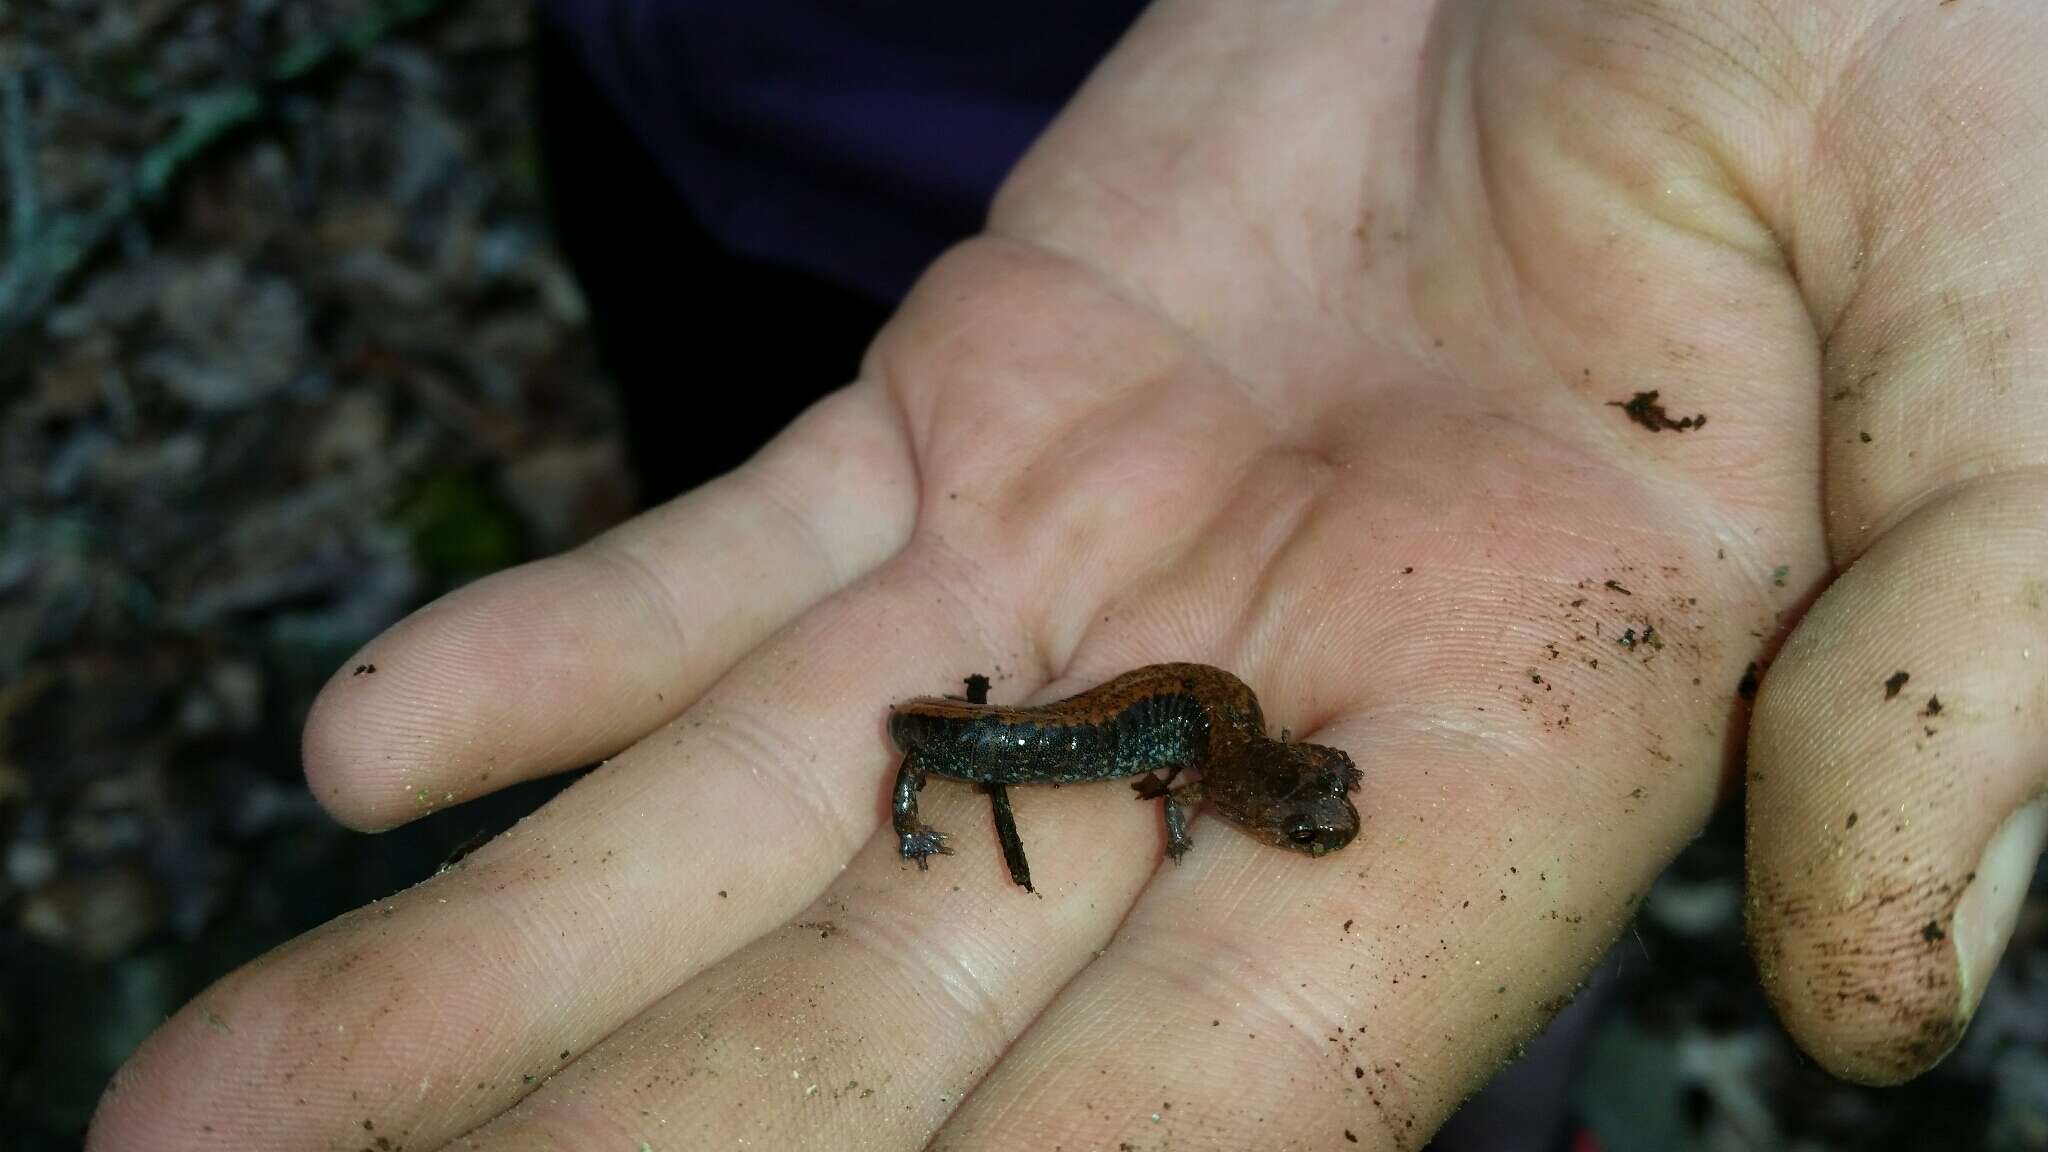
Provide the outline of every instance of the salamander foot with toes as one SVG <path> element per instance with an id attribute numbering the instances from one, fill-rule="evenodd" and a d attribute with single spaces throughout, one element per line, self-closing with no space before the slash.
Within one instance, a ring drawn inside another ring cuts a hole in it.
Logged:
<path id="1" fill-rule="evenodd" d="M 905 859 L 914 859 L 921 870 L 928 870 L 927 856 L 936 855 L 951 855 L 953 850 L 946 846 L 944 835 L 928 826 L 920 826 L 914 830 L 900 834 L 900 855 Z"/>

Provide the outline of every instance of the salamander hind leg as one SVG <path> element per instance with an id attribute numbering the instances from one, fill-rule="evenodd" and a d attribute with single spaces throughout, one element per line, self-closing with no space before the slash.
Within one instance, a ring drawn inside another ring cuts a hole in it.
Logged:
<path id="1" fill-rule="evenodd" d="M 900 853 L 903 858 L 915 860 L 922 871 L 928 869 L 927 858 L 935 854 L 950 854 L 951 850 L 945 846 L 944 835 L 918 821 L 917 794 L 925 783 L 926 772 L 918 751 L 905 753 L 894 790 L 892 808 L 893 826 L 899 837 Z"/>

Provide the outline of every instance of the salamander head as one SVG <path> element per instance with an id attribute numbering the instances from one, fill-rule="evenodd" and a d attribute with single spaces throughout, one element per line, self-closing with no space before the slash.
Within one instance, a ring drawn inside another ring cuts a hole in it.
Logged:
<path id="1" fill-rule="evenodd" d="M 1317 856 L 1343 848 L 1357 835 L 1361 820 L 1347 793 L 1358 790 L 1363 775 L 1344 751 L 1332 747 L 1258 739 L 1249 744 L 1233 766 L 1238 771 L 1220 771 L 1213 764 L 1204 772 L 1205 799 L 1223 814 L 1266 843 Z"/>

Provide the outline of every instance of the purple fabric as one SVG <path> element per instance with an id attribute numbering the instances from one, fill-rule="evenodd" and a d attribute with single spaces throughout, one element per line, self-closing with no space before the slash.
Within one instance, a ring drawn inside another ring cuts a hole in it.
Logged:
<path id="1" fill-rule="evenodd" d="M 979 228 L 998 182 L 1144 6 L 1135 0 L 542 0 L 542 14 L 568 36 L 594 76 L 712 234 L 742 254 L 808 270 L 887 301 L 897 299 L 941 249 Z"/>

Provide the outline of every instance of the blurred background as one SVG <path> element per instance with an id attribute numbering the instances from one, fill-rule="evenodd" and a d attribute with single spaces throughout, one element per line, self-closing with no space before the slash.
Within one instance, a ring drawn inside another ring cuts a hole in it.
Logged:
<path id="1" fill-rule="evenodd" d="M 577 233 L 588 194 L 549 178 L 563 147 L 544 143 L 536 87 L 551 50 L 523 0 L 0 0 L 0 776 L 0 1149 L 74 1149 L 106 1078 L 153 1027 L 213 978 L 300 931 L 412 882 L 545 800 L 561 782 L 517 788 L 378 837 L 349 834 L 321 815 L 299 775 L 298 732 L 314 691 L 359 644 L 418 604 L 476 575 L 573 545 L 692 478 L 633 470 L 630 408 L 612 382 L 665 352 L 596 338 L 632 282 Z M 1741 945 L 1740 812 L 1729 810 L 1658 885 L 1596 984 L 1522 1073 L 1525 1092 L 1563 1094 L 1570 1107 L 1556 1144 L 1519 1128 L 1502 1144 L 1470 1122 L 1459 1146 L 1599 1149 L 2048 1149 L 2048 904 L 2038 883 L 2006 963 L 1962 1049 L 1908 1089 L 1871 1092 L 1834 1083 L 1797 1054 L 1770 1018 Z M 702 275 L 737 281 L 696 238 L 649 251 L 638 273 L 653 293 Z M 819 355 L 819 387 L 840 383 L 882 308 L 850 303 L 833 312 L 844 332 Z M 752 315 L 745 291 L 707 325 L 733 343 L 803 319 L 803 296 L 776 289 L 781 316 Z"/>

